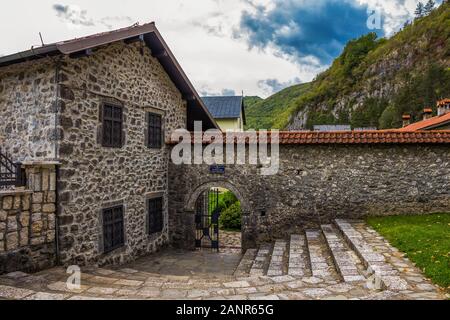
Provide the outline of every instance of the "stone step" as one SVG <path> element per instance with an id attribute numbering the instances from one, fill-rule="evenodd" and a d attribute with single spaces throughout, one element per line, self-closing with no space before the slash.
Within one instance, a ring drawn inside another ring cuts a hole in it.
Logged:
<path id="1" fill-rule="evenodd" d="M 395 291 L 405 290 L 407 287 L 407 282 L 399 277 L 399 272 L 392 267 L 392 265 L 387 262 L 385 256 L 382 254 L 377 252 L 374 247 L 369 244 L 364 238 L 362 234 L 355 229 L 351 224 L 355 222 L 343 219 L 336 219 L 335 224 L 342 233 L 349 246 L 353 249 L 366 267 L 369 274 L 373 275 L 373 284 L 375 289 L 385 289 Z"/>
<path id="2" fill-rule="evenodd" d="M 270 261 L 270 257 L 272 250 L 273 245 L 271 244 L 264 244 L 260 246 L 260 247 L 255 258 L 252 266 L 250 271 L 250 275 L 253 276 L 264 276 L 268 268 Z"/>
<path id="3" fill-rule="evenodd" d="M 248 274 L 249 274 L 255 260 L 258 250 L 256 249 L 248 249 L 245 253 L 240 262 L 234 273 L 235 276 L 244 276 Z"/>
<path id="4" fill-rule="evenodd" d="M 288 271 L 288 275 L 302 277 L 310 275 L 310 271 L 308 267 L 309 264 L 307 256 L 306 240 L 304 235 L 291 235 L 290 241 L 289 252 Z"/>
<path id="5" fill-rule="evenodd" d="M 329 279 L 337 279 L 338 277 L 336 273 L 334 265 L 331 256 L 324 239 L 321 230 L 307 230 L 306 235 L 307 245 L 309 253 L 309 257 L 311 264 L 311 270 L 313 277 Z"/>
<path id="6" fill-rule="evenodd" d="M 287 274 L 287 269 L 286 265 L 287 259 L 286 255 L 287 249 L 287 242 L 283 240 L 276 240 L 272 253 L 270 262 L 269 267 L 267 273 L 268 276 L 281 276 Z"/>
<path id="7" fill-rule="evenodd" d="M 350 249 L 343 238 L 338 233 L 332 225 L 322 225 L 321 227 L 327 244 L 330 251 L 332 255 L 335 265 L 336 269 L 341 277 L 345 282 L 356 282 L 365 281 L 366 279 L 358 267 L 361 262 Z"/>

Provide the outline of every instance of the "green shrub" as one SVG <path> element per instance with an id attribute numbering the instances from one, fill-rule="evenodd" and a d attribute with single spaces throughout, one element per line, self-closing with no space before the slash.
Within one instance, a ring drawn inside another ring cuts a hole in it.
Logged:
<path id="1" fill-rule="evenodd" d="M 241 228 L 241 218 L 242 214 L 240 202 L 236 202 L 222 212 L 220 216 L 219 223 L 221 228 L 223 229 L 236 230 L 240 230 Z"/>
<path id="2" fill-rule="evenodd" d="M 224 208 L 225 209 L 229 207 L 238 201 L 238 200 L 234 194 L 232 192 L 228 191 L 220 195 L 220 200 L 222 200 L 224 205 L 223 209 Z"/>

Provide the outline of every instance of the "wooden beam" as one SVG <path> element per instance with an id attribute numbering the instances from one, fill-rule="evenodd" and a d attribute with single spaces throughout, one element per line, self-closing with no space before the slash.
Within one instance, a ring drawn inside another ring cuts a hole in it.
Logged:
<path id="1" fill-rule="evenodd" d="M 168 57 L 168 54 L 166 50 L 163 50 L 159 52 L 152 53 L 152 56 L 158 59 L 165 58 L 163 57 Z"/>
<path id="2" fill-rule="evenodd" d="M 82 51 L 73 53 L 69 55 L 71 59 L 72 58 L 80 58 L 90 56 L 94 54 L 94 53 L 93 49 L 87 49 Z"/>
<path id="3" fill-rule="evenodd" d="M 188 101 L 192 101 L 196 100 L 196 97 L 194 95 L 190 94 L 183 94 L 183 99 Z"/>
<path id="4" fill-rule="evenodd" d="M 144 41 L 144 36 L 143 34 L 135 37 L 129 38 L 124 40 L 125 43 L 128 44 L 134 43 L 140 41 Z"/>

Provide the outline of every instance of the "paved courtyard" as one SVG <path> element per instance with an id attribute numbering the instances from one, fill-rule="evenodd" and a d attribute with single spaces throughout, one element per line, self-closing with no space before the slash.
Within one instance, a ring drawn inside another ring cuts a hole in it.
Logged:
<path id="1" fill-rule="evenodd" d="M 128 265 L 121 266 L 126 269 L 135 269 L 144 272 L 154 274 L 182 276 L 204 276 L 219 275 L 232 276 L 238 265 L 242 257 L 240 250 L 232 252 L 225 250 L 218 253 L 211 250 L 198 251 L 194 252 L 168 249 L 148 257 L 142 258 Z"/>
<path id="2" fill-rule="evenodd" d="M 220 253 L 215 253 L 208 250 L 197 252 L 178 251 L 169 249 L 154 255 L 148 256 L 126 265 L 103 268 L 90 267 L 82 269 L 81 287 L 71 291 L 66 284 L 68 276 L 64 268 L 59 267 L 32 274 L 17 272 L 0 277 L 0 299 L 57 299 L 203 299 L 254 300 L 276 300 L 285 299 L 298 300 L 309 299 L 343 300 L 356 299 L 366 300 L 377 299 L 446 299 L 445 293 L 427 280 L 413 264 L 375 232 L 362 222 L 336 221 L 344 235 L 333 235 L 336 227 L 324 226 L 321 232 L 308 230 L 304 236 L 292 236 L 290 241 L 281 240 L 272 245 L 266 244 L 258 250 L 250 250 L 245 253 L 224 251 Z M 375 288 L 370 273 L 364 265 L 368 261 L 371 269 L 376 269 L 383 287 Z M 344 236 L 349 236 L 355 244 L 354 251 L 340 243 Z M 361 259 L 351 252 L 362 252 Z M 295 263 L 296 258 L 301 260 L 309 263 Z M 349 258 L 348 260 L 336 258 L 336 255 Z M 357 250 L 359 245 L 367 251 Z M 302 249 L 302 245 L 306 245 L 307 251 Z"/>

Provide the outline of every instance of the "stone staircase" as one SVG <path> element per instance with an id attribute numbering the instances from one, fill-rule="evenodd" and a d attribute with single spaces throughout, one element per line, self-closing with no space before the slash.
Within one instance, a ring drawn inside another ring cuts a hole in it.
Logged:
<path id="1" fill-rule="evenodd" d="M 263 244 L 257 249 L 250 249 L 245 253 L 233 275 L 176 275 L 145 272 L 145 268 L 140 268 L 141 264 L 133 264 L 129 266 L 113 266 L 109 268 L 88 267 L 82 268 L 81 285 L 78 289 L 69 288 L 66 283 L 68 276 L 66 268 L 56 267 L 32 275 L 21 272 L 14 272 L 0 277 L 0 299 L 78 300 L 85 299 L 227 299 L 235 300 L 252 299 L 306 299 L 337 298 L 388 299 L 444 299 L 442 293 L 405 259 L 374 231 L 362 222 L 342 220 L 337 220 L 332 224 L 323 225 L 319 228 L 308 230 L 301 234 L 292 235 L 286 240 L 278 240 L 271 244 Z"/>
<path id="2" fill-rule="evenodd" d="M 342 229 L 343 220 L 337 220 L 334 224 L 322 225 L 320 229 L 305 230 L 304 234 L 297 234 L 291 235 L 289 240 L 278 240 L 271 244 L 262 244 L 259 249 L 251 249 L 247 250 L 235 272 L 235 276 L 267 276 L 272 277 L 276 276 L 309 277 L 320 278 L 326 280 L 350 283 L 366 282 L 371 273 L 366 270 L 370 267 L 361 253 L 366 251 L 358 251 L 351 241 L 353 238 L 348 236 Z"/>
<path id="3" fill-rule="evenodd" d="M 399 271 L 394 268 L 393 265 L 388 262 L 385 256 L 377 251 L 374 245 L 368 242 L 361 232 L 357 231 L 351 222 L 341 219 L 337 219 L 335 223 L 337 227 L 341 232 L 345 240 L 359 258 L 367 270 L 367 272 L 371 279 L 373 288 L 376 289 L 383 289 L 396 291 L 405 290 L 408 288 L 407 282 L 399 276 Z"/>

